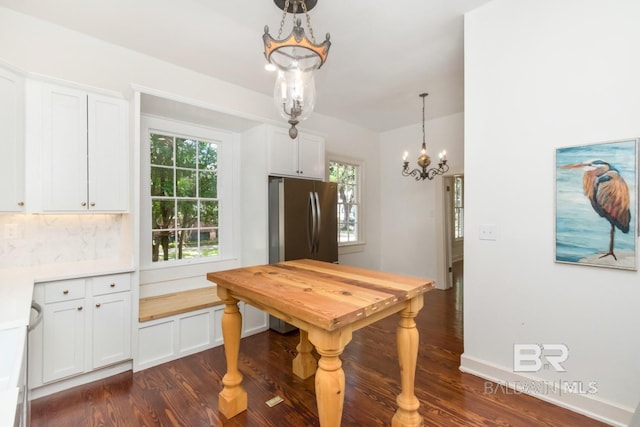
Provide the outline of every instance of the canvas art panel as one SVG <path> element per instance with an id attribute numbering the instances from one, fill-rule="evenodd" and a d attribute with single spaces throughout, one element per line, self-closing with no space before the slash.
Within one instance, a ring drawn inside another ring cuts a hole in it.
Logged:
<path id="1" fill-rule="evenodd" d="M 625 140 L 562 148 L 556 149 L 556 262 L 624 269 L 636 270 L 637 226 L 637 153 L 638 139 Z"/>

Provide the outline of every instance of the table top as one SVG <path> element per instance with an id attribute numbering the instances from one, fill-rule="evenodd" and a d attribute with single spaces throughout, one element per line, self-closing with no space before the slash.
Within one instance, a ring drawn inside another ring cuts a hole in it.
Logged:
<path id="1" fill-rule="evenodd" d="M 367 317 L 420 295 L 432 289 L 435 283 L 431 280 L 305 259 L 272 264 L 255 266 L 208 273 L 207 279 L 230 291 L 233 297 L 243 297 L 292 316 L 326 330 L 331 331 Z"/>

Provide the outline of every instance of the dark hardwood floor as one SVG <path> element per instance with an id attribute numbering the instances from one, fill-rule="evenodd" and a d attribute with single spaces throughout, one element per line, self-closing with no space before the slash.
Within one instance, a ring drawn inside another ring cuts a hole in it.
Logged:
<path id="1" fill-rule="evenodd" d="M 105 426 L 275 426 L 318 426 L 314 392 L 314 379 L 301 380 L 291 374 L 291 362 L 296 353 L 298 332 L 284 335 L 269 331 L 241 340 L 240 367 L 249 399 L 249 410 L 229 420 L 218 413 L 217 400 L 225 370 L 225 360 L 222 346 L 133 374 L 129 372 L 32 401 L 32 427 Z M 454 288 L 446 291 L 435 290 L 425 295 L 425 305 L 416 319 L 420 333 L 419 359 L 416 375 L 416 394 L 421 403 L 420 411 L 427 426 L 599 426 L 603 424 L 527 395 L 504 390 L 485 394 L 485 380 L 459 371 L 459 360 L 463 349 L 462 332 L 462 265 L 456 271 Z M 395 398 L 400 389 L 395 340 L 396 315 L 355 333 L 342 358 L 346 379 L 346 392 L 342 426 L 388 426 L 396 408 Z M 271 408 L 264 403 L 277 394 L 285 401 Z"/>

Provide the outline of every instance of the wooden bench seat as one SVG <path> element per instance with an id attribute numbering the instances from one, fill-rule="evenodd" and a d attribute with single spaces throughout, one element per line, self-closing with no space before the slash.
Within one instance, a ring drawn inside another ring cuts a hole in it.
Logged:
<path id="1" fill-rule="evenodd" d="M 215 286 L 206 287 L 143 298 L 139 300 L 139 322 L 144 322 L 188 312 L 202 309 L 224 304 L 217 296 L 217 291 Z"/>

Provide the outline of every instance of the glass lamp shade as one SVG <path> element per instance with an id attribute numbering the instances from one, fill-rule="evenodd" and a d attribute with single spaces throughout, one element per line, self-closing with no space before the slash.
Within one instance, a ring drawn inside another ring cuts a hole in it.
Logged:
<path id="1" fill-rule="evenodd" d="M 313 70 L 305 71 L 296 68 L 286 71 L 279 70 L 274 89 L 274 103 L 283 118 L 288 120 L 294 118 L 299 121 L 305 120 L 313 111 L 316 101 L 316 91 Z"/>
<path id="2" fill-rule="evenodd" d="M 278 70 L 284 70 L 282 71 L 297 69 L 306 72 L 312 72 L 317 69 L 322 65 L 322 58 L 314 51 L 303 46 L 296 45 L 284 46 L 274 49 L 269 58 L 270 62 L 275 65 Z"/>

